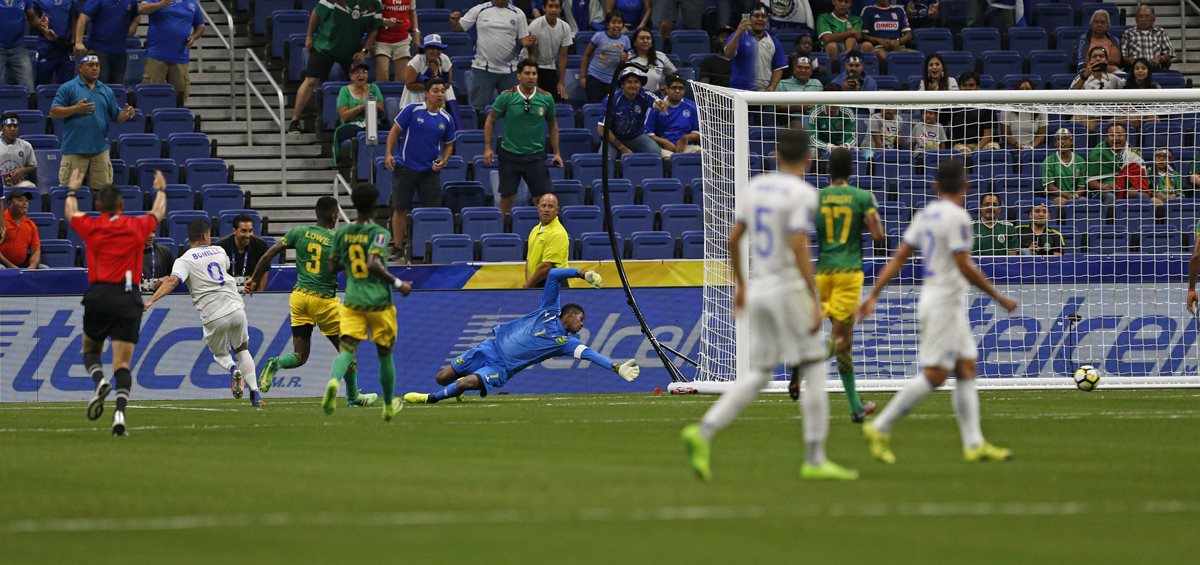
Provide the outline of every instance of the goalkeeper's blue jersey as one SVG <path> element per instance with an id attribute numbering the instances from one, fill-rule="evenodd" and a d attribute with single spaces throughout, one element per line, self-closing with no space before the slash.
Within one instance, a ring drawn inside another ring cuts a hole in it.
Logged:
<path id="1" fill-rule="evenodd" d="M 579 270 L 571 268 L 560 268 L 550 270 L 538 309 L 518 319 L 493 327 L 497 359 L 509 373 L 513 374 L 527 367 L 553 357 L 564 356 L 574 356 L 579 359 L 587 349 L 578 338 L 567 333 L 559 319 L 560 311 L 559 294 L 563 279 L 578 277 Z"/>

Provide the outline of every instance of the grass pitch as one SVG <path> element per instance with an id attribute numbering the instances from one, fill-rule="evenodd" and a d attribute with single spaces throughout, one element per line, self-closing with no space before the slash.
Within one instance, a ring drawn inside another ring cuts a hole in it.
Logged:
<path id="1" fill-rule="evenodd" d="M 1104 391 L 1092 392 L 982 392 L 985 435 L 993 442 L 1014 449 L 1016 460 L 1002 464 L 964 464 L 947 393 L 935 394 L 896 427 L 893 443 L 899 462 L 890 467 L 871 461 L 840 395 L 834 395 L 829 457 L 863 472 L 857 483 L 816 483 L 799 480 L 803 438 L 796 404 L 779 395 L 761 397 L 714 442 L 713 483 L 701 484 L 690 475 L 678 437 L 679 428 L 698 419 L 714 398 L 637 395 L 501 396 L 428 406 L 407 406 L 390 425 L 381 422 L 378 409 L 346 409 L 326 418 L 316 400 L 269 399 L 269 408 L 257 412 L 240 401 L 135 402 L 129 408 L 130 438 L 109 437 L 109 411 L 96 424 L 85 420 L 83 403 L 0 405 L 0 563 L 341 563 L 373 558 L 404 563 L 1082 563 L 1190 562 L 1200 549 L 1200 487 L 1195 479 L 1200 466 L 1200 390 Z"/>

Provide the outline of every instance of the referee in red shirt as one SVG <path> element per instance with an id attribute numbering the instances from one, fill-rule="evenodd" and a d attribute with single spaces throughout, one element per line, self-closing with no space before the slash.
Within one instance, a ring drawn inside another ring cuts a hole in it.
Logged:
<path id="1" fill-rule="evenodd" d="M 116 387 L 116 410 L 113 417 L 113 435 L 126 435 L 125 411 L 132 383 L 130 368 L 133 351 L 138 339 L 142 314 L 144 310 L 140 290 L 144 242 L 164 218 L 166 211 L 166 180 L 160 171 L 156 173 L 153 185 L 156 195 L 149 215 L 136 217 L 122 216 L 123 200 L 118 187 L 111 185 L 93 187 L 95 207 L 101 216 L 93 217 L 79 211 L 75 191 L 81 188 L 85 172 L 76 169 L 71 176 L 64 210 L 72 228 L 82 237 L 87 254 L 89 288 L 82 301 L 84 307 L 82 355 L 85 367 L 96 384 L 95 394 L 87 406 L 87 419 L 96 421 L 103 412 L 104 401 L 112 388 L 103 371 L 101 355 L 105 339 L 111 339 L 113 376 Z"/>

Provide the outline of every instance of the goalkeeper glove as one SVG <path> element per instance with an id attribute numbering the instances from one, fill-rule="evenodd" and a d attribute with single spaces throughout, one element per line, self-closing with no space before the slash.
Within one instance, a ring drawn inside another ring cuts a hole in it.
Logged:
<path id="1" fill-rule="evenodd" d="M 617 366 L 616 370 L 619 375 L 627 381 L 632 382 L 640 375 L 640 367 L 638 367 L 635 361 L 631 359 Z"/>
<path id="2" fill-rule="evenodd" d="M 582 278 L 594 287 L 598 289 L 602 287 L 603 283 L 601 275 L 595 271 L 590 270 L 582 272 Z"/>

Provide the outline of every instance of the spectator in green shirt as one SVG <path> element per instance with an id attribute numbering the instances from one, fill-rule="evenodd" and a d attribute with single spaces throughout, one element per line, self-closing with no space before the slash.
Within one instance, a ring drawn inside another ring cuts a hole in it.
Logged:
<path id="1" fill-rule="evenodd" d="M 835 105 L 820 105 L 813 110 L 809 117 L 809 127 L 813 146 L 819 150 L 827 151 L 837 147 L 842 147 L 853 149 L 857 147 L 857 120 L 854 114 L 850 109 Z"/>
<path id="2" fill-rule="evenodd" d="M 988 192 L 981 196 L 979 211 L 979 220 L 973 224 L 974 242 L 972 254 L 979 256 L 1010 255 L 1017 255 L 1019 251 L 1020 239 L 1018 229 L 1010 223 L 1003 220 L 1001 199 L 997 194 Z"/>
<path id="3" fill-rule="evenodd" d="M 862 22 L 861 17 L 850 14 L 852 0 L 833 0 L 833 12 L 822 14 L 817 18 L 817 33 L 830 60 L 837 60 L 841 53 L 853 50 L 857 47 L 860 51 L 868 52 L 873 49 L 872 44 L 863 41 Z"/>
<path id="4" fill-rule="evenodd" d="M 304 79 L 297 91 L 295 108 L 288 130 L 289 135 L 305 133 L 300 123 L 300 117 L 321 82 L 327 80 L 334 63 L 338 63 L 342 69 L 350 69 L 354 64 L 365 60 L 373 49 L 382 19 L 382 8 L 379 0 L 340 0 L 336 5 L 328 0 L 321 0 L 313 10 L 308 23 L 305 48 L 309 53 L 308 64 L 304 72 Z"/>
<path id="5" fill-rule="evenodd" d="M 555 114 L 555 103 L 550 93 L 537 87 L 538 67 L 534 59 L 524 59 L 517 64 L 518 86 L 503 92 L 492 102 L 492 110 L 487 116 L 484 127 L 485 148 L 482 156 L 484 164 L 490 166 L 494 160 L 492 141 L 496 120 L 505 119 L 505 133 L 499 146 L 499 177 L 500 209 L 506 215 L 510 213 L 515 201 L 520 181 L 524 179 L 534 200 L 553 191 L 546 158 L 546 142 L 548 133 L 554 166 L 564 166 L 559 151 L 559 135 Z"/>
<path id="6" fill-rule="evenodd" d="M 373 95 L 377 110 L 377 120 L 385 119 L 385 112 L 383 95 L 376 84 L 368 82 L 369 75 L 368 71 L 369 67 L 366 63 L 360 62 L 353 65 L 350 72 L 351 83 L 341 88 L 337 100 L 337 110 L 340 121 L 335 133 L 334 156 L 336 162 L 339 149 L 341 144 L 346 141 L 353 141 L 358 134 L 366 129 L 367 106 L 366 101 Z"/>
<path id="7" fill-rule="evenodd" d="M 1046 195 L 1057 206 L 1061 206 L 1070 200 L 1084 197 L 1087 173 L 1084 159 L 1074 152 L 1073 147 L 1074 136 L 1072 132 L 1065 128 L 1060 128 L 1056 133 L 1057 152 L 1046 156 L 1042 166 L 1042 180 Z"/>
<path id="8" fill-rule="evenodd" d="M 1154 157 L 1154 167 L 1149 176 L 1151 192 L 1155 204 L 1161 204 L 1167 200 L 1182 197 L 1182 180 L 1180 174 L 1171 165 L 1172 154 L 1168 148 L 1156 150 Z"/>

